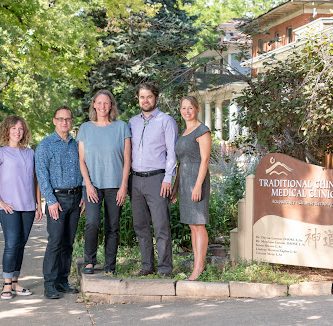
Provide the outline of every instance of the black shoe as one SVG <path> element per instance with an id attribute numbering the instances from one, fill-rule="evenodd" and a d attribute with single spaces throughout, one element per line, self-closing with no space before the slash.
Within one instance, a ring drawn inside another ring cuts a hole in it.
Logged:
<path id="1" fill-rule="evenodd" d="M 45 287 L 44 292 L 44 296 L 49 299 L 58 299 L 62 297 L 63 295 L 59 292 L 57 290 L 54 285 L 49 285 Z"/>
<path id="2" fill-rule="evenodd" d="M 94 274 L 94 266 L 92 267 L 85 267 L 82 269 L 82 273 L 87 274 Z"/>
<path id="3" fill-rule="evenodd" d="M 67 282 L 63 282 L 65 283 L 60 283 L 56 284 L 56 290 L 60 291 L 58 292 L 74 294 L 79 293 L 79 290 Z"/>
<path id="4" fill-rule="evenodd" d="M 147 270 L 141 269 L 137 274 L 137 276 L 145 276 L 154 274 L 154 271 L 152 270 Z"/>

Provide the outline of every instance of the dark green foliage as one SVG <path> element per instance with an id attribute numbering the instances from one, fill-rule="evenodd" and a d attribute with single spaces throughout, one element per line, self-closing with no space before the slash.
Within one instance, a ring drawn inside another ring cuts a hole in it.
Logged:
<path id="1" fill-rule="evenodd" d="M 133 227 L 133 222 L 132 218 L 131 205 L 128 197 L 125 203 L 122 208 L 120 220 L 120 245 L 132 247 L 136 241 L 135 233 Z M 80 218 L 76 236 L 78 242 L 84 241 L 85 217 L 84 215 Z M 101 225 L 99 231 L 99 235 L 98 240 L 99 244 L 104 244 L 104 209 L 102 206 L 101 215 L 102 217 L 101 221 Z"/>
<path id="2" fill-rule="evenodd" d="M 126 120 L 137 113 L 135 93 L 135 87 L 142 81 L 153 81 L 157 83 L 163 92 L 159 102 L 164 102 L 163 109 L 172 113 L 174 109 L 178 109 L 177 99 L 187 92 L 187 88 L 189 77 L 187 73 L 189 63 L 186 57 L 195 41 L 197 31 L 192 25 L 193 19 L 187 16 L 185 12 L 179 9 L 176 1 L 146 1 L 151 4 L 163 4 L 155 16 L 151 17 L 143 13 L 137 13 L 121 19 L 114 24 L 101 39 L 103 46 L 98 63 L 91 71 L 89 75 L 90 90 L 86 95 L 86 108 L 88 107 L 89 97 L 99 89 L 106 88 L 114 93 L 118 102 L 123 119 Z M 94 13 L 94 21 L 99 25 L 105 25 L 106 17 L 104 11 Z"/>
<path id="3" fill-rule="evenodd" d="M 229 231 L 237 226 L 238 208 L 238 201 L 243 198 L 245 187 L 245 175 L 239 171 L 235 171 L 233 175 L 226 176 L 221 180 L 212 179 L 212 189 L 209 208 L 210 222 L 207 226 L 207 229 L 210 241 L 212 243 L 217 236 L 229 236 Z"/>
<path id="4" fill-rule="evenodd" d="M 136 243 L 136 237 L 133 226 L 133 222 L 131 204 L 129 199 L 128 197 L 125 203 L 122 208 L 121 216 L 120 221 L 120 245 L 122 246 L 133 247 Z"/>
<path id="5" fill-rule="evenodd" d="M 240 107 L 240 112 L 237 119 L 241 127 L 247 127 L 250 143 L 255 139 L 263 151 L 280 152 L 294 157 L 303 161 L 309 161 L 315 164 L 321 164 L 325 148 L 332 146 L 333 128 L 332 122 L 333 116 L 332 68 L 333 58 L 332 34 L 312 39 L 298 48 L 294 53 L 290 53 L 285 61 L 273 61 L 265 64 L 268 70 L 249 83 L 249 87 L 244 90 L 241 96 L 237 98 L 237 102 Z"/>
<path id="6" fill-rule="evenodd" d="M 297 58 L 283 62 L 278 62 L 264 74 L 260 74 L 257 79 L 251 81 L 249 86 L 237 100 L 237 102 L 242 108 L 238 117 L 239 125 L 248 127 L 256 136 L 261 146 L 275 152 L 283 152 L 290 155 L 292 153 L 298 157 L 304 159 L 304 151 L 300 127 L 300 123 L 304 117 L 305 112 L 299 109 L 304 105 L 304 100 L 301 87 L 304 79 L 304 72 L 298 68 L 299 63 Z"/>
<path id="7" fill-rule="evenodd" d="M 233 146 L 227 147 L 223 145 L 220 149 L 220 156 L 216 158 L 213 165 L 211 165 L 212 176 L 211 179 L 211 195 L 209 208 L 210 218 L 210 222 L 207 228 L 210 241 L 211 243 L 217 236 L 229 236 L 230 231 L 237 226 L 238 216 L 238 201 L 244 197 L 246 177 L 254 172 L 256 166 L 259 160 L 252 155 L 248 153 L 246 148 L 239 149 L 238 147 Z"/>
<path id="8" fill-rule="evenodd" d="M 175 204 L 171 204 L 170 208 L 171 218 L 170 222 L 171 226 L 171 233 L 172 237 L 173 245 L 177 250 L 181 249 L 186 251 L 191 249 L 191 243 L 190 230 L 189 226 L 180 222 L 179 203 L 178 199 Z"/>

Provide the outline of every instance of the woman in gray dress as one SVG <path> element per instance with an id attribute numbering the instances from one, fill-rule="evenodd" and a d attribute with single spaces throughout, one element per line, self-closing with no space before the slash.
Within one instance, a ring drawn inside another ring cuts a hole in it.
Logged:
<path id="1" fill-rule="evenodd" d="M 195 97 L 189 96 L 181 98 L 180 105 L 181 117 L 185 120 L 186 128 L 183 133 L 179 138 L 176 145 L 176 152 L 179 163 L 177 171 L 177 175 L 172 194 L 171 200 L 175 203 L 177 191 L 179 192 L 180 208 L 180 218 L 182 223 L 189 224 L 191 231 L 191 235 L 192 247 L 194 255 L 194 266 L 193 271 L 187 280 L 196 280 L 204 270 L 208 243 L 208 236 L 205 225 L 208 223 L 209 215 L 209 205 L 210 179 L 208 170 L 211 147 L 211 137 L 209 128 L 207 127 L 198 120 L 199 106 L 198 102 Z"/>

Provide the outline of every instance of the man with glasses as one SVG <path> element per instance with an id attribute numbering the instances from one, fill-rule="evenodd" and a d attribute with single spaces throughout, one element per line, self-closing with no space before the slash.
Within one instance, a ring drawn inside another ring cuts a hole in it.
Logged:
<path id="1" fill-rule="evenodd" d="M 54 114 L 53 121 L 55 128 L 55 132 L 43 139 L 37 147 L 35 156 L 36 166 L 36 174 L 42 194 L 46 201 L 46 206 L 48 241 L 44 258 L 43 266 L 45 297 L 51 299 L 58 299 L 62 297 L 62 293 L 76 293 L 79 291 L 68 282 L 68 278 L 70 271 L 72 256 L 73 244 L 80 215 L 82 194 L 81 188 L 82 180 L 79 164 L 78 145 L 69 132 L 72 126 L 72 112 L 68 107 L 62 106 L 57 109 Z"/>
<path id="2" fill-rule="evenodd" d="M 160 111 L 157 107 L 157 102 L 159 91 L 157 87 L 150 83 L 143 83 L 138 86 L 136 95 L 141 109 L 141 113 L 131 118 L 129 124 L 132 134 L 132 173 L 130 183 L 130 193 L 132 205 L 134 227 L 139 243 L 142 259 L 142 266 L 138 275 L 142 276 L 154 273 L 154 253 L 151 229 L 151 222 L 154 230 L 158 254 L 158 262 L 157 271 L 160 276 L 170 276 L 172 272 L 172 249 L 170 225 L 169 200 L 171 193 L 171 183 L 176 164 L 175 147 L 178 132 L 175 120 L 170 116 Z"/>

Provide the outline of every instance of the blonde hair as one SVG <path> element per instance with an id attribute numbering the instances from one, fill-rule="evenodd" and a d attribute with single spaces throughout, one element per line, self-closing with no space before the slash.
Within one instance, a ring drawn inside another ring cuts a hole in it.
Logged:
<path id="1" fill-rule="evenodd" d="M 14 115 L 12 115 L 5 118 L 0 125 L 0 146 L 7 146 L 9 143 L 9 134 L 10 128 L 14 126 L 19 122 L 21 122 L 23 127 L 23 136 L 18 145 L 21 147 L 27 147 L 30 141 L 31 135 L 27 124 L 25 120 L 21 117 Z"/>
<path id="2" fill-rule="evenodd" d="M 180 106 L 181 106 L 183 101 L 186 100 L 188 100 L 196 109 L 200 110 L 200 105 L 197 99 L 195 98 L 197 97 L 191 96 L 185 96 L 180 99 Z"/>
<path id="3" fill-rule="evenodd" d="M 114 97 L 110 91 L 106 90 L 103 89 L 103 90 L 98 91 L 93 97 L 90 104 L 89 111 L 89 120 L 92 121 L 97 121 L 97 115 L 96 111 L 94 107 L 94 102 L 95 104 L 96 98 L 100 95 L 105 95 L 109 97 L 111 102 L 111 108 L 109 112 L 109 118 L 108 116 L 109 121 L 115 121 L 118 116 L 118 110 L 116 101 Z"/>

